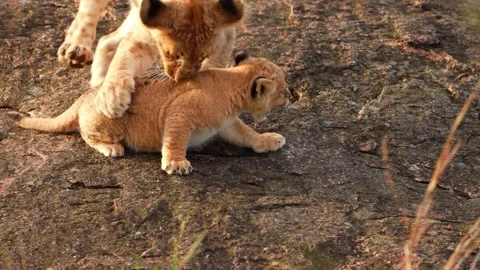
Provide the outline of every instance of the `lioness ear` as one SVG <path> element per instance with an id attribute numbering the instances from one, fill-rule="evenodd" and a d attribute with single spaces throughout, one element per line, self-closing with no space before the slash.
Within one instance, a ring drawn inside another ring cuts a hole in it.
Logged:
<path id="1" fill-rule="evenodd" d="M 252 98 L 257 100 L 258 99 L 270 93 L 274 90 L 275 86 L 275 82 L 271 80 L 267 79 L 263 77 L 257 77 L 259 78 L 255 79 L 252 85 L 251 90 L 251 94 Z"/>
<path id="2" fill-rule="evenodd" d="M 167 18 L 165 15 L 168 10 L 167 5 L 160 0 L 142 0 L 140 11 L 140 16 L 141 20 L 145 26 L 150 27 L 160 27 L 164 25 Z"/>
<path id="3" fill-rule="evenodd" d="M 244 5 L 243 0 L 218 0 L 219 15 L 222 24 L 233 24 L 238 22 L 243 18 L 244 14 Z"/>

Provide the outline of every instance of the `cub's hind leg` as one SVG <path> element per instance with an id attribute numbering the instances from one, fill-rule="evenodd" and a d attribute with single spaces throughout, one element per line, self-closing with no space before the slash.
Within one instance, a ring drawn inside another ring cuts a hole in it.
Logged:
<path id="1" fill-rule="evenodd" d="M 108 157 L 120 157 L 124 155 L 124 148 L 116 138 L 103 133 L 98 132 L 94 132 L 88 133 L 81 132 L 82 137 L 87 144 L 101 153 Z"/>
<path id="2" fill-rule="evenodd" d="M 271 151 L 275 151 L 282 147 L 285 143 L 285 138 L 281 135 L 277 133 L 265 133 L 261 134 L 257 132 L 247 125 L 241 120 L 238 117 L 231 126 L 226 128 L 219 133 L 220 137 L 225 140 L 229 142 L 239 146 L 252 148 L 255 152 L 260 153 Z"/>
<path id="3" fill-rule="evenodd" d="M 121 124 L 117 121 L 109 119 L 91 111 L 93 108 L 89 106 L 80 113 L 79 126 L 80 124 L 80 132 L 82 137 L 87 144 L 101 153 L 108 157 L 119 157 L 124 155 L 124 148 L 121 142 L 125 137 L 125 133 Z"/>
<path id="4" fill-rule="evenodd" d="M 85 138 L 83 135 L 82 137 L 88 145 L 95 149 L 107 157 L 122 157 L 124 154 L 124 148 L 121 144 L 117 143 L 109 143 L 103 142 L 93 139 L 93 140 Z"/>
<path id="5" fill-rule="evenodd" d="M 78 12 L 74 20 L 68 30 L 64 41 L 57 53 L 58 58 L 60 62 L 67 64 L 71 67 L 78 68 L 82 68 L 83 66 L 92 64 L 93 58 L 93 53 L 91 49 L 93 43 L 95 39 L 97 22 L 103 14 L 109 0 L 81 0 L 80 3 Z"/>

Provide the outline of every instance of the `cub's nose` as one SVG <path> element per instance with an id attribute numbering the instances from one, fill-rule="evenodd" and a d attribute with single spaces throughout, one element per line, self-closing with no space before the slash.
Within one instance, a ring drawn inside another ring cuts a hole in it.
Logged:
<path id="1" fill-rule="evenodd" d="M 195 66 L 194 68 L 193 75 L 197 74 L 200 70 L 202 66 L 202 62 L 198 62 Z"/>

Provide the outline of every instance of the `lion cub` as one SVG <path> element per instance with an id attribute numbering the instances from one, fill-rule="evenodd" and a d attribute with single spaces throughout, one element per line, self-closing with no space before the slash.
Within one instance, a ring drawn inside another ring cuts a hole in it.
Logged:
<path id="1" fill-rule="evenodd" d="M 216 134 L 227 141 L 242 147 L 249 147 L 258 153 L 277 150 L 285 144 L 285 137 L 276 133 L 267 133 L 259 134 L 239 119 L 238 115 L 243 112 L 249 112 L 258 120 L 264 119 L 266 113 L 276 107 L 288 105 L 290 96 L 282 69 L 266 59 L 250 57 L 243 52 L 235 56 L 235 66 L 231 68 L 213 68 L 202 71 L 190 80 L 177 84 L 171 81 L 138 82 L 131 107 L 123 117 L 114 119 L 108 118 L 95 110 L 94 99 L 97 90 L 92 90 L 84 94 L 66 111 L 56 118 L 30 118 L 16 112 L 8 113 L 20 127 L 52 132 L 66 132 L 79 128 L 82 137 L 86 143 L 106 156 L 123 156 L 125 147 L 140 151 L 161 151 L 162 155 L 161 168 L 169 174 L 188 174 L 193 170 L 186 156 L 187 148 L 200 145 Z"/>

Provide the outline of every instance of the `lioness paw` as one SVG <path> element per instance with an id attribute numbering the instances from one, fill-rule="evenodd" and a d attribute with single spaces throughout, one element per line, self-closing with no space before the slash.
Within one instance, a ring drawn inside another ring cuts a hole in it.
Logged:
<path id="1" fill-rule="evenodd" d="M 260 135 L 260 138 L 258 142 L 254 145 L 253 150 L 258 153 L 262 153 L 270 151 L 275 151 L 282 147 L 285 143 L 286 142 L 285 138 L 281 135 L 277 133 L 265 133 Z"/>
<path id="2" fill-rule="evenodd" d="M 68 41 L 65 41 L 60 47 L 57 53 L 58 59 L 60 62 L 68 65 L 73 68 L 81 68 L 87 65 L 91 65 L 93 61 L 93 53 L 90 46 L 81 45 L 69 43 Z"/>
<path id="3" fill-rule="evenodd" d="M 119 80 L 114 83 L 105 82 L 100 89 L 97 94 L 95 98 L 95 104 L 97 111 L 103 114 L 107 117 L 112 118 L 118 118 L 122 116 L 126 111 L 129 107 L 131 100 L 131 94 L 134 90 L 134 82 L 133 78 L 124 78 Z"/>
<path id="4" fill-rule="evenodd" d="M 193 170 L 193 168 L 188 160 L 174 161 L 164 157 L 165 158 L 162 158 L 161 166 L 162 170 L 169 174 L 187 175 L 191 173 Z"/>

